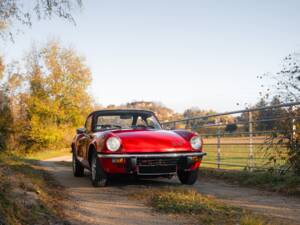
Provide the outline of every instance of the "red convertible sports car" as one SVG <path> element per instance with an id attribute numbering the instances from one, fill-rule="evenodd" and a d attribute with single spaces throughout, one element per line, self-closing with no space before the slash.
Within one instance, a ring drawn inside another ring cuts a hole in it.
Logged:
<path id="1" fill-rule="evenodd" d="M 85 168 L 91 171 L 91 180 L 93 185 L 97 187 L 106 185 L 109 177 L 115 174 L 130 174 L 135 176 L 148 177 L 171 177 L 176 174 L 182 184 L 194 184 L 197 179 L 198 171 L 202 158 L 205 154 L 202 150 L 203 143 L 201 137 L 195 133 L 183 130 L 163 130 L 157 118 L 153 112 L 144 110 L 133 110 L 102 110 L 91 113 L 86 120 L 85 127 L 77 129 L 77 134 L 74 138 L 72 143 L 73 163 L 73 170 L 74 176 L 78 177 L 83 176 Z"/>

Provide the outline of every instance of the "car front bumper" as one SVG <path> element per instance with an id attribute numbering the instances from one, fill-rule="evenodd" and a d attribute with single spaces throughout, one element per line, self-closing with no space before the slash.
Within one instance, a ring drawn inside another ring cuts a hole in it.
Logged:
<path id="1" fill-rule="evenodd" d="M 132 154 L 104 154 L 98 153 L 98 158 L 112 158 L 110 159 L 117 158 L 170 158 L 189 157 L 197 157 L 195 156 L 202 157 L 206 155 L 206 153 L 204 152 L 185 152 L 183 153 L 150 153 Z"/>
<path id="2" fill-rule="evenodd" d="M 109 173 L 122 173 L 142 175 L 151 175 L 155 176 L 176 174 L 177 170 L 193 170 L 199 167 L 202 159 L 202 157 L 207 154 L 203 152 L 178 152 L 176 153 L 155 153 L 127 154 L 103 154 L 99 153 L 98 157 L 101 162 L 103 166 L 105 171 Z M 123 159 L 122 161 L 123 163 L 118 165 L 113 162 L 119 159 Z"/>

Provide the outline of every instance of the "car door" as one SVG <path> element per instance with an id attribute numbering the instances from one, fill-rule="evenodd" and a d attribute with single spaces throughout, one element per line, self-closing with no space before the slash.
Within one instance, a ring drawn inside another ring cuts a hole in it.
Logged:
<path id="1" fill-rule="evenodd" d="M 77 157 L 80 162 L 84 165 L 88 166 L 87 152 L 89 144 L 91 141 L 92 123 L 92 115 L 88 117 L 85 124 L 85 128 L 86 132 L 81 135 L 78 139 L 78 148 Z"/>

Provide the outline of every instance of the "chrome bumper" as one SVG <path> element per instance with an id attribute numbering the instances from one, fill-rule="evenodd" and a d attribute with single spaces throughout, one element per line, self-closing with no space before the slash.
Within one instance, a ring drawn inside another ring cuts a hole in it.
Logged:
<path id="1" fill-rule="evenodd" d="M 202 152 L 190 152 L 186 153 L 156 153 L 138 154 L 104 154 L 98 153 L 98 158 L 168 158 L 185 157 L 190 157 L 197 156 L 202 157 L 206 155 L 206 153 Z"/>

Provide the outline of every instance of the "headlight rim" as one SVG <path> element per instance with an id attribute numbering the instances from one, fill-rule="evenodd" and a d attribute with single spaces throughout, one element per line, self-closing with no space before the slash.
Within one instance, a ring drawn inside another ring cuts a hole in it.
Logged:
<path id="1" fill-rule="evenodd" d="M 106 143 L 106 147 L 109 151 L 114 152 L 118 151 L 121 147 L 122 143 L 120 138 L 115 136 L 110 136 L 112 137 L 107 138 Z M 112 139 L 118 140 L 119 144 L 118 143 L 118 147 L 113 148 L 112 149 L 110 144 L 109 144 Z"/>
<path id="2" fill-rule="evenodd" d="M 193 150 L 201 150 L 202 146 L 202 140 L 200 136 L 198 135 L 193 136 L 190 140 L 190 144 Z M 197 143 L 196 142 L 196 147 L 194 142 L 193 144 L 193 140 L 194 140 L 196 139 L 200 141 Z"/>

